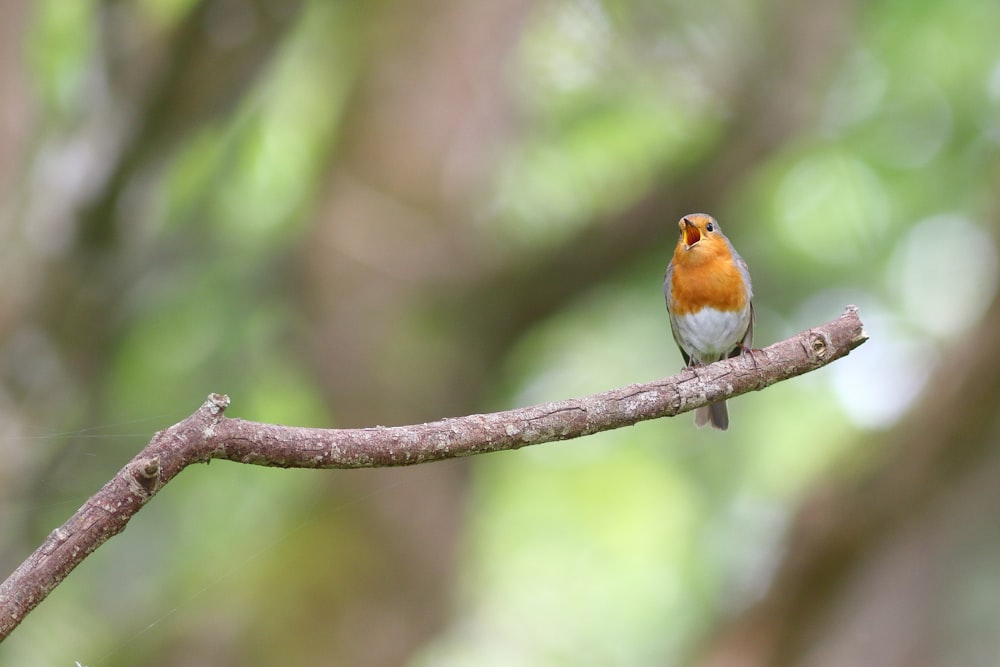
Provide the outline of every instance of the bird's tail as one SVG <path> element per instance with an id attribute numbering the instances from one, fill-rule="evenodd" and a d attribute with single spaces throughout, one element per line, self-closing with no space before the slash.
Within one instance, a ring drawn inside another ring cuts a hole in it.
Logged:
<path id="1" fill-rule="evenodd" d="M 729 422 L 727 406 L 725 401 L 721 401 L 695 410 L 695 422 L 697 427 L 702 427 L 710 424 L 713 428 L 724 431 L 728 429 Z"/>

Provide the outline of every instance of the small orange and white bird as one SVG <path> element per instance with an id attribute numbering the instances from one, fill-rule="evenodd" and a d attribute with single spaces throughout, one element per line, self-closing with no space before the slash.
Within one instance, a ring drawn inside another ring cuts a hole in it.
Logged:
<path id="1" fill-rule="evenodd" d="M 723 233 L 717 221 L 709 215 L 699 213 L 684 216 L 679 222 L 680 236 L 665 274 L 664 293 L 673 336 L 688 367 L 707 364 L 749 351 L 752 341 L 754 320 L 751 279 L 747 265 Z M 728 411 L 724 400 L 696 410 L 695 421 L 698 427 L 708 424 L 719 430 L 727 430 L 729 422 Z"/>

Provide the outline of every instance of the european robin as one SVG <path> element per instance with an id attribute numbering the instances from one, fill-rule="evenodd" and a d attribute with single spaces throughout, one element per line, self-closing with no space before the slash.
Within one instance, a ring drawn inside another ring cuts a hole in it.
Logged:
<path id="1" fill-rule="evenodd" d="M 709 215 L 699 213 L 684 216 L 679 222 L 680 236 L 665 274 L 664 293 L 673 336 L 688 367 L 706 364 L 747 352 L 751 346 L 754 320 L 751 280 L 747 265 L 723 233 L 717 221 Z M 729 421 L 725 400 L 695 410 L 695 423 L 699 427 L 709 424 L 718 430 L 727 430 Z"/>

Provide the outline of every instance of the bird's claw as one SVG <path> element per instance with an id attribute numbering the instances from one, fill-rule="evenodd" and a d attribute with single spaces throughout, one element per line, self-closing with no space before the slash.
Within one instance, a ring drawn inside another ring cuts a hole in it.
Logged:
<path id="1" fill-rule="evenodd" d="M 738 347 L 742 356 L 749 356 L 752 362 L 755 371 L 759 371 L 759 367 L 754 354 L 754 350 L 752 348 L 740 343 Z"/>

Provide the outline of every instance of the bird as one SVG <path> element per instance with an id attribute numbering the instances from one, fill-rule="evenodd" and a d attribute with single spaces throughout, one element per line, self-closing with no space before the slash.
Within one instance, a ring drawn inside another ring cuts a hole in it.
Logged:
<path id="1" fill-rule="evenodd" d="M 695 367 L 749 352 L 752 344 L 754 320 L 751 277 L 746 263 L 735 249 L 713 217 L 702 212 L 683 216 L 679 222 L 680 236 L 665 273 L 664 292 L 672 334 L 687 367 Z M 720 401 L 695 410 L 696 427 L 708 425 L 723 432 L 730 426 L 726 401 Z"/>

